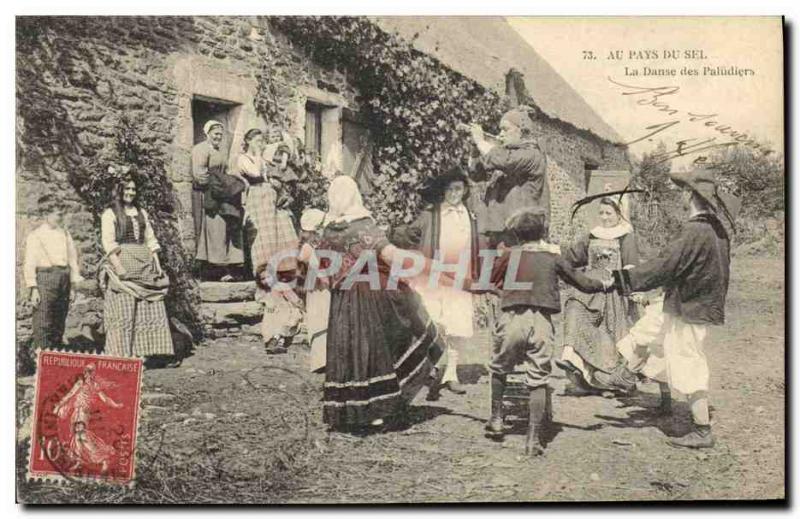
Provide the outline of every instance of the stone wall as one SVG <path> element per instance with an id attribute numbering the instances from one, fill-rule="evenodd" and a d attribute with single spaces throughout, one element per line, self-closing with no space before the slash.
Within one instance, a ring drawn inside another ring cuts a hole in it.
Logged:
<path id="1" fill-rule="evenodd" d="M 193 252 L 194 239 L 190 216 L 191 198 L 190 152 L 194 142 L 192 99 L 222 100 L 233 105 L 227 137 L 233 159 L 241 146 L 243 134 L 251 127 L 267 128 L 277 121 L 265 121 L 254 111 L 253 100 L 264 63 L 269 61 L 278 104 L 278 117 L 287 122 L 290 135 L 304 137 L 304 109 L 307 99 L 331 107 L 325 118 L 339 118 L 343 108 L 357 110 L 356 93 L 341 72 L 322 67 L 294 47 L 262 17 L 86 17 L 82 18 L 38 18 L 34 24 L 18 19 L 18 40 L 25 37 L 45 50 L 30 67 L 52 94 L 47 100 L 57 107 L 75 143 L 75 150 L 62 157 L 52 152 L 53 147 L 18 129 L 17 203 L 16 208 L 18 298 L 24 296 L 20 277 L 25 237 L 51 206 L 67 210 L 67 226 L 79 247 L 83 274 L 91 278 L 100 259 L 98 215 L 92 213 L 76 192 L 76 171 L 90 158 L 111 155 L 115 132 L 123 116 L 134 122 L 145 141 L 168 157 L 168 176 L 180 200 L 179 224 L 184 247 Z M 568 226 L 569 206 L 582 195 L 586 163 L 605 169 L 628 169 L 626 151 L 556 120 L 539 120 L 542 147 L 548 155 L 553 209 L 552 240 L 558 242 L 571 237 L 575 229 Z M 29 332 L 29 310 L 18 304 L 18 337 L 24 340 Z M 340 159 L 334 145 L 341 141 L 341 134 L 326 134 L 324 138 L 333 168 Z M 86 301 L 86 322 L 97 323 L 98 304 Z M 26 92 L 18 92 L 18 105 L 27 101 Z M 18 69 L 18 86 L 27 71 Z M 74 325 L 79 328 L 84 324 L 80 319 Z"/>
<path id="2" fill-rule="evenodd" d="M 114 136 L 123 115 L 133 121 L 145 140 L 169 158 L 167 173 L 178 195 L 181 233 L 186 249 L 193 252 L 194 240 L 191 218 L 191 194 L 190 155 L 194 140 L 191 100 L 196 96 L 235 105 L 234 124 L 227 132 L 232 160 L 241 148 L 242 136 L 251 127 L 268 128 L 273 121 L 265 121 L 254 111 L 253 100 L 264 61 L 269 59 L 272 66 L 272 80 L 281 98 L 291 100 L 278 106 L 280 118 L 290 121 L 288 131 L 294 136 L 303 137 L 306 99 L 356 110 L 355 93 L 342 73 L 321 67 L 296 50 L 261 17 L 109 17 L 51 18 L 18 21 L 18 39 L 28 38 L 42 49 L 38 77 L 54 95 L 52 101 L 61 110 L 77 144 L 72 157 L 57 156 L 44 144 L 18 131 L 17 205 L 17 297 L 24 297 L 21 273 L 25 236 L 38 225 L 47 209 L 54 206 L 67 210 L 66 224 L 80 249 L 82 274 L 92 277 L 99 261 L 99 221 L 77 194 L 73 169 L 93 157 L 112 155 Z M 24 340 L 29 332 L 29 310 L 18 304 L 18 337 Z M 18 71 L 18 85 L 25 85 L 23 71 Z M 22 92 L 17 98 L 24 103 L 29 92 Z M 50 200 L 43 203 L 41 195 L 50 195 Z M 51 49 L 64 49 L 55 56 Z M 35 156 L 46 160 L 26 160 Z"/>
<path id="3" fill-rule="evenodd" d="M 574 202 L 585 196 L 587 166 L 602 170 L 627 171 L 631 168 L 626 148 L 602 140 L 588 132 L 579 130 L 560 121 L 547 118 L 536 121 L 538 141 L 548 160 L 548 175 L 551 193 L 551 205 L 550 240 L 555 243 L 567 243 L 586 229 L 586 216 L 583 210 L 579 211 L 574 220 L 570 222 L 571 207 Z"/>

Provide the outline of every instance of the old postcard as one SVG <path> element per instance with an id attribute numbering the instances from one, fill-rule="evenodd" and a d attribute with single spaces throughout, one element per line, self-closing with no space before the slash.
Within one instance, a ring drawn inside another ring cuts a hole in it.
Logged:
<path id="1" fill-rule="evenodd" d="M 18 16 L 16 20 L 16 244 L 17 500 L 26 504 L 326 504 L 751 501 L 786 500 L 784 37 L 781 17 L 664 17 Z"/>

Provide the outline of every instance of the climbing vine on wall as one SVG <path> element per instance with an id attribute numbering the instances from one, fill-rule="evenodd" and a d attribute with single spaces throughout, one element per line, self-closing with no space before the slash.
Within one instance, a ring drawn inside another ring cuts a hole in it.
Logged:
<path id="1" fill-rule="evenodd" d="M 81 200 L 72 202 L 89 210 L 94 218 L 94 237 L 90 236 L 91 250 L 83 258 L 84 274 L 94 275 L 103 255 L 99 238 L 99 216 L 109 203 L 111 190 L 121 173 L 121 167 L 109 172 L 110 163 L 128 167 L 138 186 L 140 206 L 150 213 L 155 233 L 162 247 L 162 264 L 172 280 L 167 306 L 171 314 L 199 334 L 198 304 L 199 299 L 189 266 L 191 259 L 183 247 L 177 224 L 179 207 L 172 184 L 168 178 L 164 151 L 140 134 L 141 121 L 124 116 L 117 96 L 98 96 L 101 62 L 85 47 L 73 44 L 63 33 L 90 41 L 93 35 L 80 18 L 23 17 L 17 20 L 17 138 L 18 168 L 47 181 L 55 192 L 55 203 L 76 198 L 64 190 L 73 190 Z M 91 138 L 87 122 L 78 120 L 67 107 L 77 99 L 86 104 L 91 101 L 109 122 L 102 131 L 109 137 L 107 144 Z M 41 214 L 47 207 L 25 207 L 29 211 Z M 67 179 L 64 185 L 56 181 L 63 177 Z"/>
<path id="2" fill-rule="evenodd" d="M 503 110 L 503 100 L 477 83 L 451 70 L 434 58 L 413 48 L 411 44 L 382 30 L 366 18 L 336 17 L 276 17 L 270 22 L 316 62 L 345 73 L 351 85 L 357 89 L 361 111 L 374 141 L 373 165 L 375 173 L 375 190 L 366 201 L 378 219 L 386 223 L 397 224 L 411 221 L 417 213 L 421 199 L 419 194 L 426 181 L 457 163 L 463 162 L 470 148 L 465 134 L 458 126 L 462 124 L 477 123 L 494 132 Z M 280 101 L 271 82 L 274 69 L 267 59 L 259 80 L 259 87 L 255 102 L 256 109 L 270 120 Z"/>
<path id="3" fill-rule="evenodd" d="M 166 159 L 161 151 L 147 144 L 137 130 L 136 125 L 122 116 L 115 136 L 114 145 L 108 153 L 99 156 L 88 164 L 87 170 L 81 172 L 76 180 L 77 191 L 97 216 L 110 206 L 113 187 L 125 178 L 132 178 L 137 186 L 137 205 L 147 211 L 161 248 L 160 254 L 164 268 L 172 281 L 167 297 L 167 306 L 172 314 L 199 333 L 196 311 L 201 302 L 191 273 L 192 257 L 183 246 L 176 220 L 176 211 L 179 205 L 175 192 L 166 174 Z"/>

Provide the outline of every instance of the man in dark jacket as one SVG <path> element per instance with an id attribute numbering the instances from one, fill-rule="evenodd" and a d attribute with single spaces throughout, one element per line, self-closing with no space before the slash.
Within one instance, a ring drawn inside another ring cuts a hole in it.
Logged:
<path id="1" fill-rule="evenodd" d="M 663 323 L 650 340 L 663 344 L 665 362 L 670 386 L 689 397 L 694 427 L 687 435 L 669 441 L 674 447 L 705 448 L 713 446 L 708 407 L 709 370 L 703 347 L 708 325 L 720 325 L 724 323 L 724 310 L 729 281 L 730 249 L 729 233 L 741 204 L 738 199 L 718 189 L 711 169 L 699 167 L 692 171 L 671 174 L 671 179 L 686 190 L 684 201 L 689 210 L 689 217 L 679 237 L 656 257 L 629 270 L 618 272 L 615 278 L 623 280 L 624 290 L 645 291 L 664 286 Z M 631 389 L 635 377 L 630 365 L 643 365 L 629 360 L 610 373 L 597 378 L 600 382 L 617 388 Z"/>
<path id="2" fill-rule="evenodd" d="M 513 109 L 504 114 L 500 122 L 499 145 L 486 139 L 480 126 L 474 124 L 471 128 L 472 138 L 480 154 L 472 163 L 470 174 L 473 181 L 486 181 L 483 199 L 485 206 L 482 210 L 476 205 L 484 232 L 491 237 L 495 245 L 503 240 L 502 233 L 507 219 L 521 208 L 534 205 L 544 208 L 549 221 L 550 213 L 550 191 L 547 173 L 547 159 L 536 139 L 535 110 L 522 106 Z"/>

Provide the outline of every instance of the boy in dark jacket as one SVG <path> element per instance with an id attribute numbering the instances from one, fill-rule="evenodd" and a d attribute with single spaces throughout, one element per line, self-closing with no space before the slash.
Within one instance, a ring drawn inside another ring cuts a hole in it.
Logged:
<path id="1" fill-rule="evenodd" d="M 663 322 L 649 342 L 663 344 L 665 363 L 670 387 L 688 396 L 694 427 L 687 435 L 668 441 L 673 446 L 695 448 L 708 448 L 714 445 L 708 407 L 709 370 L 703 346 L 709 325 L 720 325 L 724 323 L 724 309 L 729 280 L 730 246 L 728 224 L 731 228 L 741 204 L 737 198 L 718 190 L 711 170 L 701 167 L 692 171 L 671 174 L 671 180 L 685 189 L 684 203 L 689 211 L 689 217 L 679 237 L 656 257 L 629 270 L 615 274 L 631 291 L 645 291 L 664 286 Z M 620 365 L 611 373 L 598 378 L 602 383 L 625 389 L 631 389 L 636 376 L 630 367 L 644 364 L 629 358 L 627 362 Z"/>
<path id="2" fill-rule="evenodd" d="M 611 279 L 604 282 L 590 278 L 574 270 L 560 255 L 558 246 L 546 243 L 544 239 L 547 234 L 545 209 L 533 206 L 511 216 L 505 225 L 509 235 L 516 238 L 515 244 L 498 258 L 492 272 L 492 283 L 501 290 L 499 307 L 502 313 L 496 318 L 493 339 L 493 353 L 489 368 L 491 375 L 491 417 L 486 428 L 492 435 L 503 436 L 503 399 L 507 376 L 519 364 L 524 362 L 526 369 L 526 385 L 530 388 L 529 404 L 530 414 L 526 453 L 530 455 L 542 454 L 544 448 L 541 441 L 542 428 L 552 406 L 550 389 L 548 385 L 553 353 L 555 331 L 550 317 L 561 310 L 558 282 L 560 278 L 586 292 L 600 292 L 612 284 Z"/>

